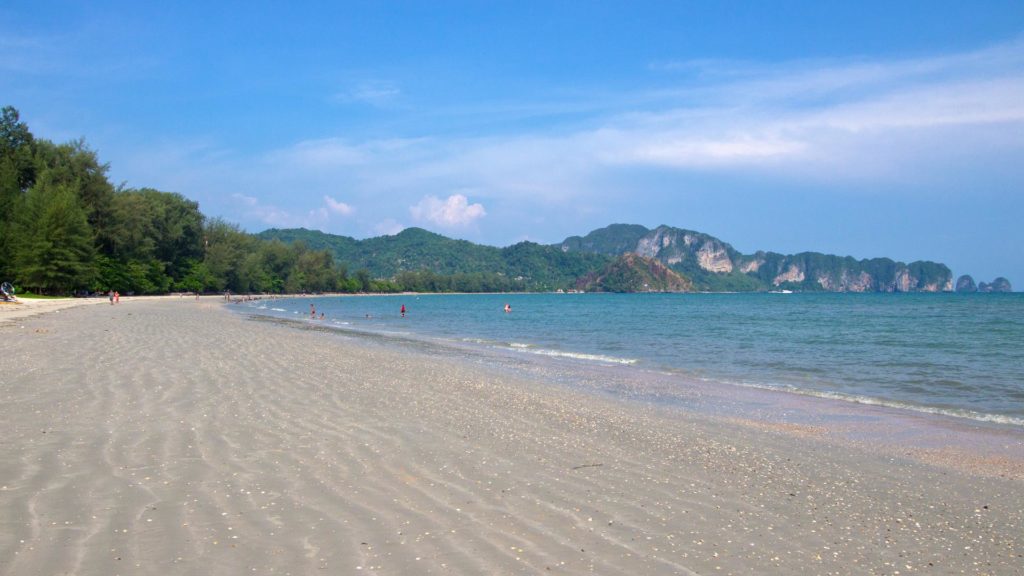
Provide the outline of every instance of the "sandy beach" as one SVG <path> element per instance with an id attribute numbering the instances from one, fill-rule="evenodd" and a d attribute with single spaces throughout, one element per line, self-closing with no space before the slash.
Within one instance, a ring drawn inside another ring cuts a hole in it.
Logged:
<path id="1" fill-rule="evenodd" d="M 1024 574 L 1024 476 L 1020 454 L 1024 432 L 996 430 L 1007 451 L 972 458 L 942 445 L 905 451 L 802 427 L 626 401 L 555 385 L 531 373 L 515 374 L 452 358 L 248 318 L 225 309 L 220 298 L 165 298 L 47 310 L 42 314 L 0 317 L 0 423 L 0 574 L 719 574 Z"/>

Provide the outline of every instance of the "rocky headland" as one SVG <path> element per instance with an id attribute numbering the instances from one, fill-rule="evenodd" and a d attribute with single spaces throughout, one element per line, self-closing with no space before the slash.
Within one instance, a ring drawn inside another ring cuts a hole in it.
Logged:
<path id="1" fill-rule="evenodd" d="M 1008 293 L 1013 291 L 1011 283 L 1004 277 L 997 277 L 991 283 L 981 282 L 976 284 L 972 276 L 968 275 L 962 275 L 957 279 L 955 292 L 962 293 Z"/>

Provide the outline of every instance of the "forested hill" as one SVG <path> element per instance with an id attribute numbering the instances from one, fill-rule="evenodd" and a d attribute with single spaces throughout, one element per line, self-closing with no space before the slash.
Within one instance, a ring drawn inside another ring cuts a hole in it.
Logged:
<path id="1" fill-rule="evenodd" d="M 403 271 L 429 270 L 438 274 L 481 272 L 493 272 L 505 269 L 498 248 L 476 244 L 463 240 L 456 240 L 419 228 L 408 228 L 395 235 L 376 237 L 362 240 L 301 228 L 297 229 L 269 229 L 258 234 L 259 238 L 267 240 L 276 239 L 286 243 L 300 241 L 313 250 L 329 249 L 337 261 L 346 263 L 351 269 L 366 269 L 374 276 L 380 278 L 390 278 Z"/>
<path id="2" fill-rule="evenodd" d="M 578 278 L 607 264 L 613 258 L 595 253 L 569 253 L 557 247 L 523 242 L 502 249 L 449 238 L 420 228 L 408 228 L 393 236 L 383 236 L 360 240 L 301 228 L 297 229 L 270 229 L 256 235 L 263 240 L 276 240 L 287 243 L 299 241 L 308 248 L 316 250 L 329 250 L 337 261 L 344 263 L 351 269 L 366 269 L 372 277 L 394 279 L 402 286 L 431 290 L 438 288 L 435 283 L 444 281 L 437 276 L 448 276 L 453 289 L 469 291 L 484 290 L 551 290 L 573 287 Z"/>

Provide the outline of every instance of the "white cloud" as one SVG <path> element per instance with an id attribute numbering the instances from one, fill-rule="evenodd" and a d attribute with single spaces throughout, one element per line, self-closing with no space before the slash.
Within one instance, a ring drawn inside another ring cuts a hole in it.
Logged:
<path id="1" fill-rule="evenodd" d="M 426 196 L 417 204 L 410 207 L 410 212 L 414 220 L 429 222 L 446 228 L 461 227 L 467 226 L 487 215 L 483 205 L 479 203 L 469 204 L 467 197 L 461 194 L 452 194 L 445 201 L 433 196 Z"/>
<path id="2" fill-rule="evenodd" d="M 330 196 L 324 194 L 323 199 L 327 209 L 332 213 L 344 216 L 348 216 L 354 213 L 354 208 L 343 202 L 338 201 Z"/>

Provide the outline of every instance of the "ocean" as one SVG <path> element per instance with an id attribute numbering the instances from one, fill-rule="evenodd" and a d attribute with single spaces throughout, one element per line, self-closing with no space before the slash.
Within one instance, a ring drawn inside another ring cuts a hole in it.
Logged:
<path id="1" fill-rule="evenodd" d="M 1024 294 L 751 294 L 435 294 L 277 299 L 249 302 L 231 308 L 254 314 L 291 319 L 346 334 L 442 346 L 446 352 L 500 360 L 516 358 L 568 371 L 585 368 L 590 376 L 603 369 L 615 370 L 616 378 L 643 382 L 649 373 L 682 387 L 695 380 L 714 387 L 758 388 L 962 418 L 1024 428 Z M 310 304 L 325 315 L 324 320 L 309 320 Z"/>

